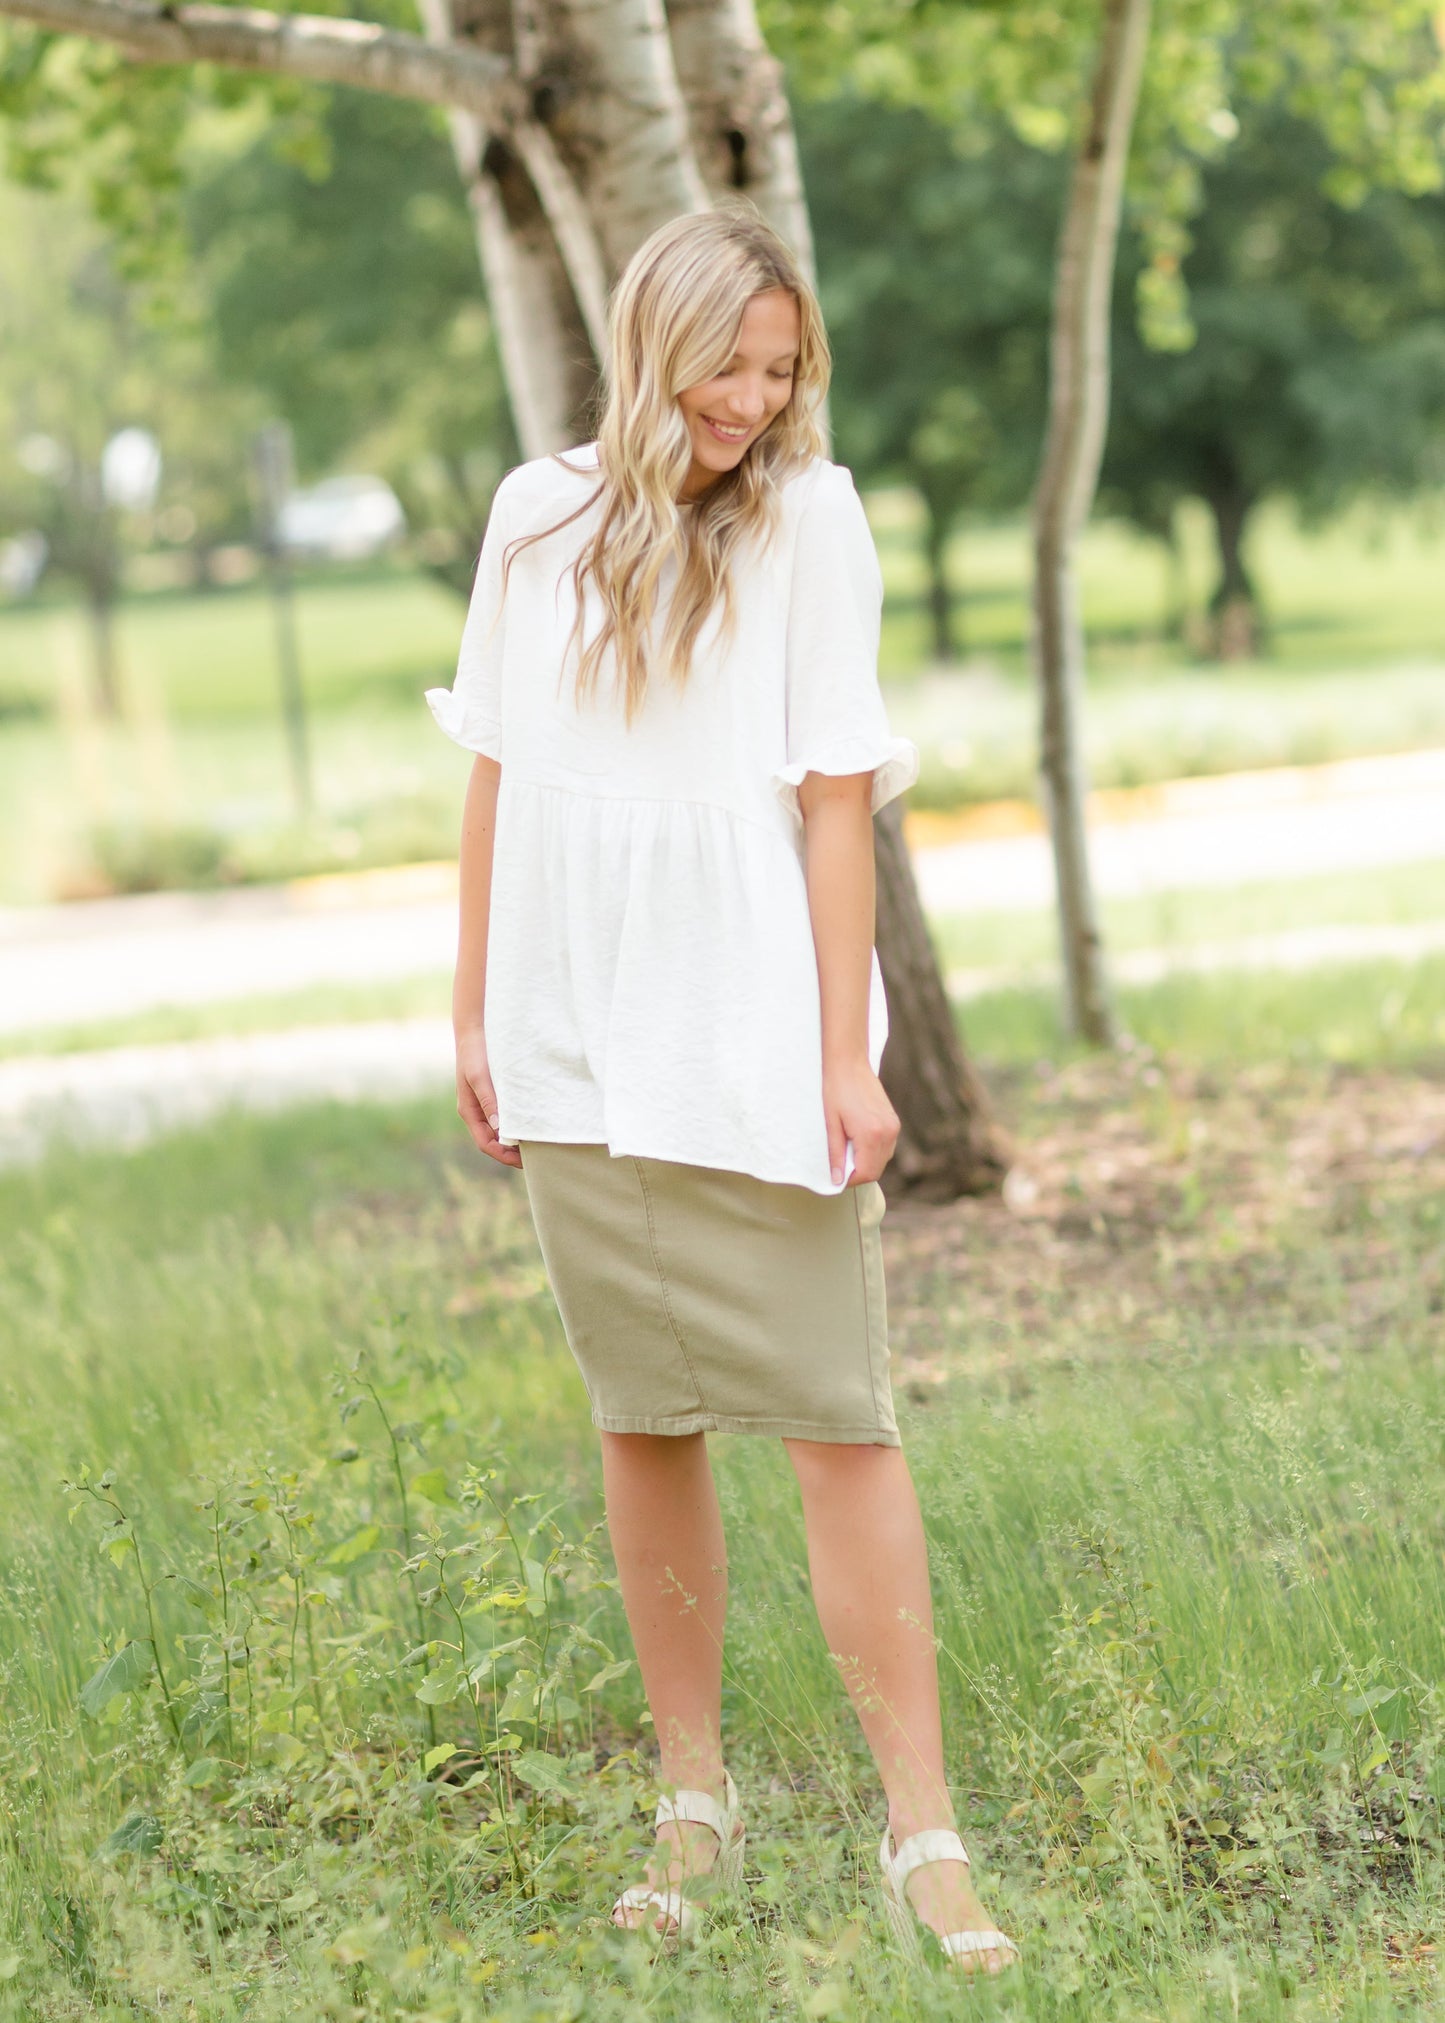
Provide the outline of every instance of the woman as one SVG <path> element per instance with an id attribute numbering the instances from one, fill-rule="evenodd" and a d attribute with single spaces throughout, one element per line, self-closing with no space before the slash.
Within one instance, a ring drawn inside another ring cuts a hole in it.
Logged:
<path id="1" fill-rule="evenodd" d="M 830 365 L 818 305 L 784 245 L 749 206 L 672 221 L 638 250 L 614 293 L 605 409 L 595 444 L 513 469 L 494 498 L 453 688 L 428 695 L 441 727 L 476 754 L 462 822 L 460 935 L 454 999 L 459 1111 L 482 1152 L 522 1171 L 549 1279 L 601 1433 L 609 1534 L 661 1755 L 656 1851 L 643 1881 L 619 1897 L 613 1920 L 676 1942 L 697 1924 L 683 1884 L 715 1868 L 720 1884 L 740 1879 L 744 1832 L 719 1733 L 727 1557 L 704 1435 L 729 1430 L 782 1437 L 802 1487 L 815 1603 L 878 1765 L 890 1806 L 881 1859 L 885 1906 L 910 1945 L 927 1925 L 963 1965 L 995 1971 L 1016 1956 L 974 1895 L 946 1789 L 924 1535 L 890 1400 L 879 1221 L 898 1120 L 878 1078 L 887 1014 L 875 951 L 872 813 L 917 777 L 917 749 L 889 733 L 875 671 L 882 586 L 876 552 L 849 472 L 825 460 L 818 416 Z"/>

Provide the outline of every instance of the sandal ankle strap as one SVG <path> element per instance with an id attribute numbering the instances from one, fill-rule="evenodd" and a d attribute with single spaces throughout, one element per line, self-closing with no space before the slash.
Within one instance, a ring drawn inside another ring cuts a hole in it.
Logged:
<path id="1" fill-rule="evenodd" d="M 910 1836 L 897 1849 L 893 1849 L 891 1828 L 885 1828 L 880 1853 L 880 1864 L 901 1896 L 908 1879 L 920 1867 L 939 1861 L 956 1861 L 970 1866 L 969 1856 L 959 1835 L 953 1830 L 927 1829 Z"/>
<path id="2" fill-rule="evenodd" d="M 725 1802 L 721 1804 L 707 1792 L 681 1788 L 673 1794 L 660 1794 L 656 1804 L 655 1827 L 675 1822 L 704 1824 L 713 1831 L 721 1843 L 726 1844 L 731 1834 L 738 1804 L 737 1792 L 730 1774 L 724 1770 Z"/>

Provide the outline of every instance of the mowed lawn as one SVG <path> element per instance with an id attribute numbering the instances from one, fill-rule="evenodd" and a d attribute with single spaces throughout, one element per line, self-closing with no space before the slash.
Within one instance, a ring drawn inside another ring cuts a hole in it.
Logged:
<path id="1" fill-rule="evenodd" d="M 88 702 L 88 641 L 79 610 L 63 605 L 0 608 L 0 904 L 143 881 L 193 882 L 413 859 L 451 849 L 466 759 L 435 730 L 421 698 L 426 686 L 450 682 L 462 620 L 461 602 L 432 580 L 384 569 L 304 579 L 296 597 L 303 674 L 311 709 L 316 811 L 307 823 L 294 819 L 279 711 L 271 611 L 257 588 L 134 596 L 120 611 L 118 634 L 129 720 L 119 727 L 97 720 Z M 1113 522 L 1096 524 L 1083 543 L 1081 568 L 1091 645 L 1087 733 L 1093 777 L 1103 785 L 1445 743 L 1445 684 L 1438 593 L 1445 538 L 1413 512 L 1359 510 L 1323 532 L 1301 533 L 1282 509 L 1261 514 L 1254 555 L 1272 621 L 1269 659 L 1225 668 L 1192 662 L 1162 631 L 1168 591 L 1162 552 Z M 930 667 L 913 503 L 901 493 L 869 498 L 888 588 L 881 664 L 895 721 L 924 754 L 916 804 L 948 805 L 1034 791 L 1036 714 L 1026 672 L 1028 541 L 1021 524 L 965 529 L 953 545 L 964 667 Z M 1196 607 L 1208 591 L 1207 531 L 1186 519 L 1185 566 Z"/>
<path id="2" fill-rule="evenodd" d="M 970 1027 L 1020 1155 L 1006 1198 L 886 1216 L 894 1380 L 932 1541 L 954 1789 L 989 1900 L 1026 1952 L 1020 1975 L 967 1994 L 936 1964 L 916 1975 L 889 1951 L 872 1882 L 883 1805 L 808 1604 L 798 1504 L 780 1449 L 716 1439 L 736 1595 L 727 1658 L 728 1751 L 751 1822 L 747 1887 L 693 1957 L 661 1962 L 605 1924 L 645 1835 L 650 1738 L 609 1569 L 592 1428 L 544 1281 L 518 1178 L 479 1165 L 445 1104 L 228 1121 L 128 1157 L 66 1155 L 0 1181 L 0 1770 L 0 2014 L 33 2023 L 93 2015 L 235 2019 L 845 2018 L 1374 2019 L 1438 2014 L 1445 1779 L 1445 1524 L 1439 1492 L 1445 1409 L 1445 975 L 1421 967 L 1421 1029 L 1381 1016 L 1396 976 L 1336 985 L 1322 1015 L 1319 979 L 1273 980 L 1252 1011 L 1177 980 L 1168 1049 L 1138 1044 L 1114 1062 L 1039 1063 L 1019 1007 Z"/>

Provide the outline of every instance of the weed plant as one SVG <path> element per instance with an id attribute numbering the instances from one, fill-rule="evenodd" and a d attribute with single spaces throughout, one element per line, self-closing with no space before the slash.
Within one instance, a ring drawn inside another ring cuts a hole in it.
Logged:
<path id="1" fill-rule="evenodd" d="M 1307 1319 L 1242 1348 L 1218 1309 L 1187 1297 L 1151 1344 L 1095 1299 L 1053 1309 L 981 1378 L 912 1384 L 905 1317 L 895 1335 L 896 1380 L 933 1553 L 952 1781 L 989 1902 L 1025 1950 L 1019 1973 L 966 1988 L 937 1963 L 915 1974 L 886 1945 L 872 1881 L 883 1804 L 809 1603 L 792 1477 L 773 1443 L 714 1442 L 734 1567 L 724 1718 L 751 1831 L 746 1895 L 718 1906 L 699 1948 L 674 1962 L 606 1923 L 647 1842 L 653 1752 L 604 1539 L 593 1432 L 536 1255 L 520 1182 L 463 1156 L 451 1117 L 424 1109 L 228 1121 L 125 1158 L 68 1155 L 0 1182 L 5 1247 L 0 1297 L 0 1877 L 0 2015 L 33 2023 L 90 2016 L 219 2019 L 866 2018 L 1379 2018 L 1436 2013 L 1445 1751 L 1438 1202 L 1388 1203 L 1391 1254 L 1413 1262 L 1367 1352 L 1321 1355 Z"/>

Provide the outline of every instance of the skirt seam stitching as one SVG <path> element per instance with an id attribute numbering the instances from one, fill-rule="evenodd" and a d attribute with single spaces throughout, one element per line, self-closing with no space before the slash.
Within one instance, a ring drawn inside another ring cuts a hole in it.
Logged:
<path id="1" fill-rule="evenodd" d="M 855 1219 L 864 1310 L 864 1334 L 869 1376 L 869 1387 L 874 1411 L 875 1427 L 882 1431 L 883 1419 L 879 1404 L 877 1375 L 874 1358 L 874 1335 L 872 1305 L 872 1288 L 864 1241 L 860 1201 L 861 1188 L 853 1188 Z"/>
<path id="2" fill-rule="evenodd" d="M 635 1155 L 632 1161 L 643 1197 L 650 1249 L 659 1284 L 665 1315 L 698 1398 L 700 1411 L 710 1412 L 712 1408 L 708 1404 L 674 1311 L 670 1291 L 658 1248 L 651 1193 L 640 1161 Z"/>

